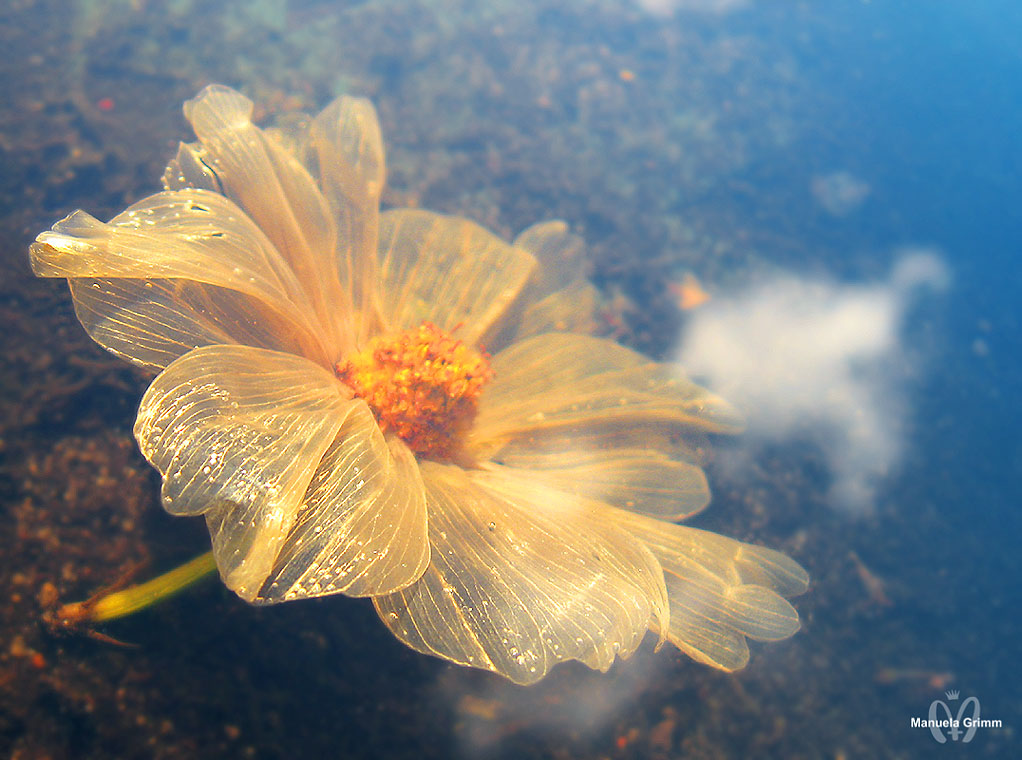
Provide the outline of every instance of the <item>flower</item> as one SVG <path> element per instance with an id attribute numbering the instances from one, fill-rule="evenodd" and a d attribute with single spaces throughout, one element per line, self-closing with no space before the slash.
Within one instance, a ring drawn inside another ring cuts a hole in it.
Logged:
<path id="1" fill-rule="evenodd" d="M 183 107 L 199 141 L 182 145 L 164 173 L 164 191 L 143 199 L 105 224 L 78 210 L 38 237 L 30 252 L 36 275 L 68 278 L 78 318 L 95 341 L 130 362 L 159 371 L 141 402 L 134 430 L 142 452 L 162 476 L 162 504 L 174 515 L 205 515 L 221 579 L 245 601 L 264 604 L 337 593 L 372 597 L 381 620 L 401 641 L 422 652 L 501 674 L 519 683 L 535 682 L 559 661 L 576 659 L 601 670 L 635 650 L 648 628 L 700 661 L 729 671 L 748 660 L 746 637 L 777 641 L 797 631 L 798 615 L 784 598 L 805 590 L 808 576 L 795 562 L 777 552 L 674 523 L 706 506 L 710 494 L 698 463 L 703 434 L 737 432 L 742 422 L 730 405 L 676 372 L 620 345 L 589 335 L 596 293 L 577 271 L 581 243 L 560 221 L 534 225 L 509 244 L 469 220 L 413 209 L 379 210 L 385 158 L 375 113 L 368 101 L 342 96 L 314 118 L 292 117 L 281 128 L 263 130 L 251 124 L 252 101 L 226 87 L 210 86 Z"/>

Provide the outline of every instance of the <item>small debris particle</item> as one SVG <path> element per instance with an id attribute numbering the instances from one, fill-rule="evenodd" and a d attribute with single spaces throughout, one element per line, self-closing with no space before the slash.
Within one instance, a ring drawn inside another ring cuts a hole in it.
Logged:
<path id="1" fill-rule="evenodd" d="M 490 721 L 496 721 L 501 704 L 499 701 L 483 699 L 470 694 L 464 696 L 459 702 L 459 712 L 475 717 Z"/>
<path id="2" fill-rule="evenodd" d="M 650 732 L 649 739 L 650 746 L 658 750 L 667 751 L 671 749 L 673 742 L 673 735 L 676 722 L 673 717 L 666 717 L 652 728 Z"/>
<path id="3" fill-rule="evenodd" d="M 56 585 L 49 581 L 45 581 L 42 585 L 37 595 L 37 601 L 41 607 L 46 608 L 53 606 L 57 601 L 59 597 L 59 593 Z"/>
<path id="4" fill-rule="evenodd" d="M 10 654 L 15 657 L 24 657 L 31 653 L 25 644 L 24 639 L 21 635 L 16 635 L 11 641 L 9 648 Z"/>

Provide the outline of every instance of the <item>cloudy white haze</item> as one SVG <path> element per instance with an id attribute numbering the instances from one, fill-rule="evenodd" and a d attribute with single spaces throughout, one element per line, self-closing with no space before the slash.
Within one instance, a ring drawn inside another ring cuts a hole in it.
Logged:
<path id="1" fill-rule="evenodd" d="M 833 479 L 829 495 L 832 505 L 857 514 L 872 510 L 877 485 L 900 461 L 903 449 L 903 424 L 912 407 L 904 386 L 906 363 L 919 359 L 903 343 L 906 317 L 915 298 L 946 288 L 949 274 L 941 260 L 930 251 L 915 249 L 902 252 L 888 280 L 871 284 L 846 284 L 782 273 L 756 282 L 739 292 L 716 298 L 693 314 L 682 340 L 678 361 L 690 373 L 739 406 L 747 416 L 748 430 L 734 457 L 750 456 L 762 442 L 809 438 L 824 453 Z"/>
<path id="2" fill-rule="evenodd" d="M 637 5 L 652 15 L 665 17 L 670 16 L 677 12 L 690 12 L 723 15 L 748 6 L 750 0 L 636 0 Z"/>

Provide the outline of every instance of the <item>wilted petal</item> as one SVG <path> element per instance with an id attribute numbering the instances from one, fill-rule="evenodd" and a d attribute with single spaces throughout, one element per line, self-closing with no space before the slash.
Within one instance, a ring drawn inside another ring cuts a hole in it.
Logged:
<path id="1" fill-rule="evenodd" d="M 351 315 L 349 296 L 341 287 L 334 256 L 337 231 L 328 203 L 307 170 L 296 157 L 251 122 L 252 101 L 232 89 L 212 84 L 184 105 L 184 111 L 202 146 L 191 147 L 197 162 L 209 168 L 224 193 L 249 215 L 283 255 L 309 299 L 333 346 L 349 336 Z M 204 173 L 200 176 L 204 186 L 208 179 Z"/>
<path id="2" fill-rule="evenodd" d="M 736 432 L 741 429 L 741 417 L 727 402 L 681 376 L 678 372 L 608 340 L 580 335 L 550 333 L 519 341 L 493 357 L 495 379 L 482 397 L 471 441 L 472 449 L 481 456 L 491 456 L 503 446 L 516 439 L 562 431 L 596 431 L 612 426 L 624 431 L 642 427 L 654 436 L 671 429 L 698 432 Z"/>
<path id="3" fill-rule="evenodd" d="M 235 204 L 217 194 L 193 189 L 160 193 L 141 200 L 105 224 L 78 210 L 38 237 L 30 252 L 36 275 L 69 278 L 78 315 L 94 340 L 118 354 L 143 365 L 161 367 L 197 345 L 221 342 L 247 343 L 259 347 L 289 350 L 326 362 L 325 350 L 316 333 L 317 323 L 286 263 L 262 233 Z"/>
<path id="4" fill-rule="evenodd" d="M 246 600 L 252 600 L 267 577 L 296 516 L 305 492 L 323 457 L 351 410 L 364 404 L 348 399 L 344 388 L 329 371 L 298 357 L 241 346 L 211 346 L 194 350 L 173 363 L 156 378 L 142 399 L 134 431 L 145 458 L 163 475 L 162 495 L 165 508 L 173 514 L 207 514 L 217 563 L 226 584 Z"/>
<path id="5" fill-rule="evenodd" d="M 747 544 L 712 533 L 625 513 L 616 513 L 616 522 L 646 544 L 664 569 L 670 602 L 670 615 L 666 638 L 697 660 L 725 670 L 742 668 L 749 658 L 745 638 L 772 641 L 787 638 L 799 629 L 798 612 L 782 597 L 800 594 L 807 589 L 808 575 L 795 561 L 777 551 Z"/>
<path id="6" fill-rule="evenodd" d="M 380 295 L 385 330 L 407 329 L 428 320 L 449 333 L 458 327 L 456 335 L 469 344 L 477 343 L 495 324 L 519 294 L 535 265 L 535 259 L 525 251 L 515 248 L 472 221 L 419 210 L 399 209 L 380 214 Z"/>
<path id="7" fill-rule="evenodd" d="M 429 560 L 425 495 L 418 465 L 408 447 L 395 437 L 385 440 L 371 411 L 362 403 L 352 408 L 312 479 L 293 526 L 256 601 L 275 602 L 335 593 L 362 596 L 392 593 L 419 579 Z"/>
<path id="8" fill-rule="evenodd" d="M 460 663 L 494 671 L 522 684 L 538 681 L 555 663 L 575 658 L 594 668 L 606 670 L 617 655 L 626 656 L 636 649 L 651 618 L 664 619 L 666 598 L 662 574 L 652 555 L 626 532 L 594 519 L 587 504 L 529 480 L 528 473 L 497 468 L 467 472 L 455 467 L 424 463 L 432 554 L 430 564 L 419 581 L 399 593 L 374 599 L 382 621 L 404 642 L 418 650 Z"/>

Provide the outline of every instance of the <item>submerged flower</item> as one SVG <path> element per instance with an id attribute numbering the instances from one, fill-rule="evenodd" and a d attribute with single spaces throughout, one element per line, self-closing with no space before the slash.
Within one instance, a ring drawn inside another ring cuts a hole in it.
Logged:
<path id="1" fill-rule="evenodd" d="M 314 118 L 292 117 L 282 128 L 263 130 L 250 123 L 252 103 L 236 91 L 213 85 L 184 106 L 199 142 L 181 145 L 164 176 L 165 191 L 143 199 L 105 224 L 78 210 L 38 237 L 31 259 L 37 275 L 68 278 L 78 317 L 95 341 L 126 360 L 160 371 L 141 402 L 134 431 L 142 451 L 163 476 L 162 502 L 172 514 L 205 516 L 221 578 L 244 600 L 267 603 L 338 593 L 372 597 L 382 621 L 398 638 L 419 651 L 502 674 L 522 684 L 537 681 L 557 662 L 576 659 L 601 670 L 635 650 L 648 628 L 702 662 L 730 671 L 748 660 L 747 638 L 777 641 L 798 630 L 798 615 L 784 598 L 804 591 L 808 578 L 796 563 L 779 553 L 674 523 L 704 507 L 710 495 L 697 459 L 704 432 L 737 432 L 742 422 L 728 404 L 669 369 L 613 342 L 588 335 L 596 294 L 574 268 L 581 244 L 559 221 L 535 225 L 509 244 L 468 220 L 413 209 L 378 210 L 384 179 L 383 147 L 375 112 L 366 100 L 341 97 Z"/>

